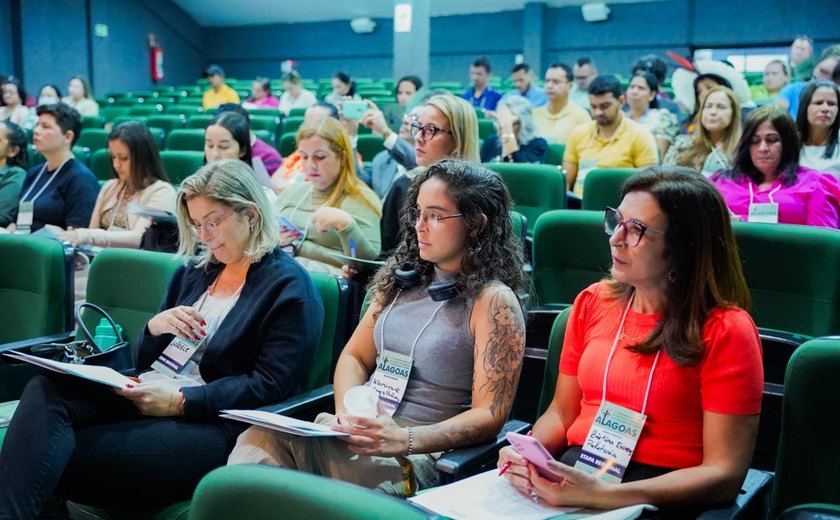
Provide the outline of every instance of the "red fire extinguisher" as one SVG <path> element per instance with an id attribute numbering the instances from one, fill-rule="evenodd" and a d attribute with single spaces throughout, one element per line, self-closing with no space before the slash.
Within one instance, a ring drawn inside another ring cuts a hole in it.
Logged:
<path id="1" fill-rule="evenodd" d="M 151 78 L 154 83 L 162 81 L 164 77 L 164 64 L 163 49 L 156 43 L 156 37 L 154 34 L 150 34 L 148 38 L 150 49 L 150 66 Z"/>

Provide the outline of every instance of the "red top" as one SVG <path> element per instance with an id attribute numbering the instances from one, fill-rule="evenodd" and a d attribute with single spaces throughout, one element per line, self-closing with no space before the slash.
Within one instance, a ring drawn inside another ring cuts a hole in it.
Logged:
<path id="1" fill-rule="evenodd" d="M 684 367 L 676 364 L 663 352 L 654 373 L 646 412 L 647 418 L 632 459 L 638 462 L 670 468 L 684 468 L 701 464 L 703 455 L 702 434 L 703 411 L 735 415 L 759 414 L 763 389 L 763 370 L 758 332 L 749 314 L 742 309 L 714 310 L 704 324 L 702 338 L 706 350 L 697 365 Z M 606 297 L 607 286 L 600 282 L 590 286 L 577 297 L 568 322 L 560 363 L 560 373 L 577 377 L 582 392 L 581 411 L 567 432 L 568 446 L 582 446 L 602 400 L 604 370 L 626 302 Z M 640 413 L 655 354 L 636 354 L 624 347 L 638 343 L 651 331 L 661 316 L 641 314 L 630 309 L 611 365 L 607 383 L 607 400 Z"/>

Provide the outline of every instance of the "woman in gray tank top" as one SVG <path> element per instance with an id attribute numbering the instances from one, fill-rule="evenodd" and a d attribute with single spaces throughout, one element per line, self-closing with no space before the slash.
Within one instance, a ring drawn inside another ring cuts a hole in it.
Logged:
<path id="1" fill-rule="evenodd" d="M 254 427 L 241 434 L 228 464 L 259 463 L 292 468 L 340 479 L 403 496 L 438 483 L 433 464 L 441 452 L 494 438 L 509 415 L 518 382 L 525 345 L 525 325 L 517 295 L 528 289 L 521 250 L 513 236 L 509 216 L 511 198 L 498 175 L 474 163 L 446 159 L 421 171 L 410 185 L 401 219 L 405 238 L 393 256 L 374 278 L 372 302 L 338 360 L 334 380 L 337 415 L 321 414 L 316 421 L 351 435 L 339 438 L 302 438 Z M 344 396 L 353 386 L 370 385 L 380 395 L 376 418 L 356 416 L 345 409 Z"/>

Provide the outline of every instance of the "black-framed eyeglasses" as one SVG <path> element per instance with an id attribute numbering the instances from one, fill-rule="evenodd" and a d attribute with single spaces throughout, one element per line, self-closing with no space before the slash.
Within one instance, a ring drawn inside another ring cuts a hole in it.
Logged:
<path id="1" fill-rule="evenodd" d="M 665 234 L 664 230 L 653 228 L 635 219 L 624 220 L 615 208 L 607 207 L 605 211 L 604 222 L 604 230 L 607 235 L 611 236 L 615 235 L 620 227 L 624 227 L 625 233 L 625 242 L 629 248 L 638 246 L 643 236 L 648 232 L 652 233 Z"/>
<path id="2" fill-rule="evenodd" d="M 408 208 L 406 211 L 409 223 L 414 227 L 420 219 L 431 228 L 436 229 L 439 225 L 441 221 L 454 218 L 463 217 L 463 214 L 446 215 L 442 215 L 434 211 L 427 210 L 422 212 L 417 208 Z"/>
<path id="3" fill-rule="evenodd" d="M 453 134 L 450 130 L 441 129 L 431 124 L 422 125 L 418 122 L 413 122 L 410 127 L 411 134 L 414 139 L 417 139 L 419 134 L 423 141 L 430 141 L 439 133 Z"/>
<path id="4" fill-rule="evenodd" d="M 235 210 L 218 220 L 214 221 L 208 221 L 203 224 L 190 225 L 188 229 L 194 236 L 200 239 L 202 230 L 206 231 L 207 235 L 211 237 L 217 236 L 218 232 L 218 227 L 226 220 L 233 215 L 240 211 Z"/>

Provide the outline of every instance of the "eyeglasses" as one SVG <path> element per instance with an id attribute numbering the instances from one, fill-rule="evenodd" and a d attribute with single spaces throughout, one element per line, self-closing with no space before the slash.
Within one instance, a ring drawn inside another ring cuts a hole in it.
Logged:
<path id="1" fill-rule="evenodd" d="M 430 124 L 423 126 L 421 126 L 419 122 L 415 122 L 410 125 L 411 135 L 416 140 L 419 134 L 423 141 L 430 141 L 439 133 L 453 134 L 453 132 L 439 128 Z"/>
<path id="2" fill-rule="evenodd" d="M 236 210 L 216 221 L 208 221 L 201 225 L 192 225 L 188 227 L 190 231 L 195 237 L 200 239 L 202 230 L 206 232 L 208 236 L 213 237 L 217 236 L 218 232 L 218 228 L 221 224 L 223 222 L 233 215 L 240 211 Z"/>
<path id="3" fill-rule="evenodd" d="M 604 221 L 604 231 L 610 236 L 615 235 L 620 227 L 624 227 L 625 233 L 625 242 L 629 248 L 638 246 L 642 238 L 646 232 L 664 234 L 665 231 L 650 227 L 642 223 L 635 219 L 624 220 L 615 208 L 607 207 L 605 212 Z"/>
<path id="4" fill-rule="evenodd" d="M 463 217 L 463 214 L 456 214 L 447 216 L 441 215 L 433 211 L 426 210 L 422 212 L 416 208 L 408 208 L 406 211 L 409 223 L 415 227 L 420 219 L 432 229 L 437 229 L 441 221 L 454 218 Z"/>

